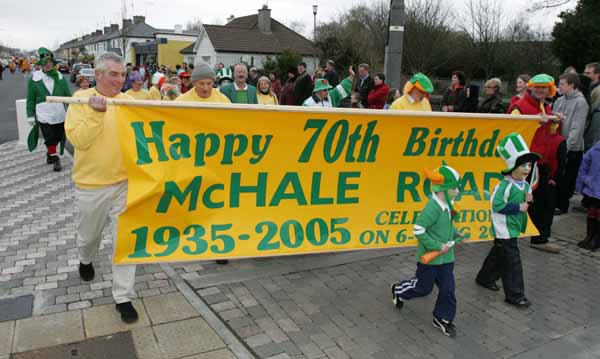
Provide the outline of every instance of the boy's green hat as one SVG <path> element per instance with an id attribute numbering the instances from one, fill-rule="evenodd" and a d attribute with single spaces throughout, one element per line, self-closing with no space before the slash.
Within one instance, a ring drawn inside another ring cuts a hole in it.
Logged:
<path id="1" fill-rule="evenodd" d="M 46 48 L 42 47 L 38 48 L 38 53 L 39 61 L 35 64 L 43 66 L 47 63 L 46 62 L 50 60 L 51 61 L 56 65 L 58 62 L 54 59 L 54 55 L 51 51 Z"/>
<path id="2" fill-rule="evenodd" d="M 316 79 L 315 82 L 313 93 L 323 90 L 329 90 L 333 88 L 329 83 L 327 80 L 327 79 L 322 78 L 320 79 Z"/>
<path id="3" fill-rule="evenodd" d="M 442 161 L 442 165 L 434 170 L 425 170 L 425 176 L 431 183 L 431 189 L 434 194 L 437 192 L 443 192 L 447 204 L 450 210 L 452 217 L 454 211 L 453 202 L 450 198 L 448 191 L 460 187 L 460 173 L 451 167 L 444 161 Z"/>
<path id="4" fill-rule="evenodd" d="M 443 161 L 441 166 L 433 170 L 434 171 L 425 170 L 425 175 L 430 181 L 432 185 L 432 192 L 442 192 L 459 187 L 460 178 L 460 174 L 456 170 L 449 166 Z"/>
<path id="5" fill-rule="evenodd" d="M 541 157 L 538 153 L 530 152 L 526 143 L 520 134 L 516 133 L 511 133 L 499 141 L 497 148 L 497 150 L 500 156 L 506 163 L 507 167 L 500 172 L 504 175 L 508 175 L 518 167 L 525 163 L 538 161 Z"/>

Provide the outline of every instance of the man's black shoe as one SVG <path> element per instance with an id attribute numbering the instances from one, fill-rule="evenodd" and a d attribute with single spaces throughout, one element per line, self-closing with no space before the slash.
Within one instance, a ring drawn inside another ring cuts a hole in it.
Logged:
<path id="1" fill-rule="evenodd" d="M 229 261 L 227 260 L 216 260 L 216 263 L 220 265 L 224 265 L 228 264 Z"/>
<path id="2" fill-rule="evenodd" d="M 60 163 L 60 158 L 57 156 L 52 156 L 54 157 L 53 162 L 53 170 L 56 172 L 60 172 L 62 170 L 61 161 Z"/>
<path id="3" fill-rule="evenodd" d="M 444 319 L 439 319 L 435 317 L 434 317 L 432 322 L 433 326 L 441 330 L 444 335 L 451 337 L 455 337 L 456 335 L 456 329 L 452 322 L 450 322 Z"/>
<path id="4" fill-rule="evenodd" d="M 480 286 L 489 290 L 494 291 L 499 291 L 500 289 L 495 282 L 493 282 L 489 284 L 483 284 L 481 283 L 476 280 L 476 283 Z"/>
<path id="5" fill-rule="evenodd" d="M 531 304 L 531 302 L 527 299 L 525 298 L 523 299 L 515 302 L 507 300 L 505 301 L 510 304 L 519 308 L 528 308 Z"/>
<path id="6" fill-rule="evenodd" d="M 79 272 L 80 276 L 83 281 L 90 281 L 94 279 L 95 273 L 92 263 L 88 264 L 84 264 L 80 263 L 79 268 Z"/>
<path id="7" fill-rule="evenodd" d="M 133 323 L 137 321 L 138 319 L 138 314 L 136 310 L 133 306 L 131 302 L 126 302 L 122 303 L 116 304 L 116 310 L 121 314 L 121 318 L 123 322 L 128 323 Z"/>
<path id="8" fill-rule="evenodd" d="M 48 152 L 47 154 L 46 160 L 46 164 L 53 164 L 53 158 L 51 158 L 55 156 L 51 156 Z"/>

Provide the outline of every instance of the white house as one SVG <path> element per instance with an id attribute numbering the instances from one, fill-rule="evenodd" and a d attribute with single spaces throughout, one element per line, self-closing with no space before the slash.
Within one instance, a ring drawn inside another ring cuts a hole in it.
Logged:
<path id="1" fill-rule="evenodd" d="M 301 55 L 309 67 L 318 62 L 316 55 L 317 51 L 312 42 L 300 34 L 295 32 L 279 22 L 270 17 L 271 10 L 265 6 L 258 10 L 258 14 L 235 18 L 223 26 L 219 25 L 203 25 L 195 43 L 181 50 L 186 62 L 193 63 L 204 61 L 213 66 L 218 63 L 223 63 L 226 67 L 243 61 L 253 66 L 261 68 L 268 57 L 272 57 L 281 53 L 286 50 L 290 50 Z"/>
<path id="2" fill-rule="evenodd" d="M 133 19 L 123 19 L 121 30 L 118 24 L 112 24 L 108 26 L 84 36 L 80 39 L 72 40 L 61 45 L 56 51 L 63 58 L 70 59 L 78 53 L 83 52 L 94 55 L 96 57 L 110 51 L 125 57 L 126 61 L 130 62 L 134 62 L 134 55 L 132 51 L 134 43 L 140 43 L 155 40 L 154 33 L 158 30 L 147 24 L 144 16 L 134 16 Z"/>

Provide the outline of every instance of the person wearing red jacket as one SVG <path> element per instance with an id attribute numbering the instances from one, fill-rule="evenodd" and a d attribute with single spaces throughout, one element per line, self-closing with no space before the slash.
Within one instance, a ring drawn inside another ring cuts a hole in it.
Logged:
<path id="1" fill-rule="evenodd" d="M 566 142 L 560 131 L 560 116 L 548 121 L 548 116 L 553 115 L 550 105 L 545 102 L 546 98 L 551 98 L 557 93 L 553 77 L 543 74 L 532 77 L 528 84 L 528 89 L 522 97 L 510 106 L 509 113 L 527 115 L 543 115 L 542 120 L 532 139 L 530 150 L 542 156 L 537 163 L 539 177 L 537 183 L 537 188 L 532 182 L 533 194 L 533 202 L 529 207 L 529 214 L 532 221 L 540 233 L 537 237 L 532 235 L 530 244 L 532 248 L 551 253 L 560 253 L 560 247 L 549 242 L 555 207 L 558 199 L 557 182 L 565 168 L 566 154 Z"/>
<path id="2" fill-rule="evenodd" d="M 373 89 L 369 92 L 368 97 L 368 108 L 373 109 L 383 109 L 386 103 L 387 97 L 389 90 L 389 86 L 385 82 L 385 75 L 382 73 L 377 73 L 374 78 L 374 85 Z"/>
<path id="3" fill-rule="evenodd" d="M 296 105 L 296 101 L 294 95 L 294 85 L 296 80 L 294 70 L 289 69 L 287 73 L 287 81 L 283 87 L 282 87 L 279 99 L 279 105 L 288 105 L 292 106 Z"/>

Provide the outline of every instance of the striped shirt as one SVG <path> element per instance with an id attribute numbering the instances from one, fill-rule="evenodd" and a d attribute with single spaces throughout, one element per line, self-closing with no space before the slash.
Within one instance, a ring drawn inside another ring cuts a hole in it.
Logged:
<path id="1" fill-rule="evenodd" d="M 528 219 L 527 212 L 521 212 L 519 208 L 520 204 L 526 202 L 526 194 L 531 192 L 529 184 L 525 181 L 519 181 L 508 175 L 495 187 L 491 198 L 492 216 L 492 225 L 491 232 L 494 237 L 500 239 L 517 238 L 525 231 Z"/>

